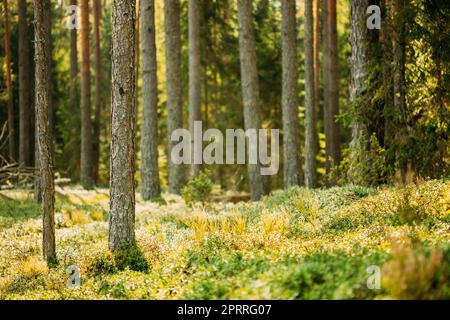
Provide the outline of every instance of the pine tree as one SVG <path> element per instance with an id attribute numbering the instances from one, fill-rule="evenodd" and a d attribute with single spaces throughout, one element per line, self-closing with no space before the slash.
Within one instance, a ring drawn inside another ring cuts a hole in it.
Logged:
<path id="1" fill-rule="evenodd" d="M 50 265 L 56 261 L 55 239 L 54 208 L 55 197 L 54 184 L 52 142 L 50 134 L 48 112 L 50 101 L 50 89 L 49 74 L 51 71 L 50 61 L 51 49 L 51 33 L 49 20 L 51 19 L 51 5 L 50 0 L 34 0 L 35 28 L 35 79 L 36 83 L 35 94 L 35 106 L 39 156 L 40 164 L 40 174 L 42 190 L 43 224 L 43 255 Z"/>
<path id="2" fill-rule="evenodd" d="M 194 121 L 201 121 L 201 81 L 200 76 L 201 76 L 200 53 L 200 5 L 199 0 L 189 0 L 189 13 L 188 17 L 189 23 L 189 128 L 192 138 L 194 135 Z M 192 162 L 191 169 L 191 174 L 194 176 L 198 175 L 201 166 Z M 191 144 L 191 149 L 192 161 L 194 158 L 194 144 L 192 139 Z"/>
<path id="3" fill-rule="evenodd" d="M 142 58 L 142 118 L 143 120 L 141 132 L 141 175 L 142 185 L 141 189 L 142 197 L 145 200 L 160 196 L 160 185 L 158 163 L 158 97 L 157 74 L 157 54 L 155 38 L 155 4 L 154 0 L 141 0 L 141 32 L 142 44 L 141 42 Z"/>
<path id="4" fill-rule="evenodd" d="M 183 124 L 182 101 L 181 66 L 181 46 L 180 23 L 180 4 L 179 0 L 164 0 L 164 20 L 166 55 L 166 76 L 167 98 L 168 120 L 168 127 L 169 141 L 168 156 L 170 160 L 172 148 L 178 142 L 172 142 L 170 138 L 173 131 L 182 128 Z M 179 194 L 184 184 L 184 169 L 182 165 L 178 165 L 169 160 L 169 192 Z"/>
<path id="5" fill-rule="evenodd" d="M 110 211 L 109 234 L 109 247 L 112 251 L 134 245 L 135 237 L 134 229 L 135 219 L 135 195 L 134 184 L 135 156 L 133 123 L 134 119 L 136 86 L 135 77 L 135 35 L 136 9 L 134 0 L 114 0 L 112 8 L 112 93 L 111 118 L 111 142 L 110 175 Z"/>
<path id="6" fill-rule="evenodd" d="M 89 22 L 89 0 L 81 0 L 81 48 L 82 53 L 81 76 L 81 152 L 80 175 L 80 180 L 83 187 L 88 188 L 92 187 L 93 183 L 92 174 L 93 153 L 92 134 L 91 110 L 90 76 L 90 48 L 89 35 L 90 31 Z"/>
<path id="7" fill-rule="evenodd" d="M 298 66 L 297 62 L 298 58 L 297 53 L 296 10 L 295 1 L 283 0 L 282 3 L 282 100 L 284 143 L 284 184 L 286 188 L 301 184 L 302 180 L 302 172 L 300 156 L 300 132 L 298 112 Z"/>

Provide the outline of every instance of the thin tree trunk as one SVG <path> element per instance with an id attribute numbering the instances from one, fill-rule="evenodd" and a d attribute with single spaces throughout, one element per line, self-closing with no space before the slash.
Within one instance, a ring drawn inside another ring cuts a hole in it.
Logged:
<path id="1" fill-rule="evenodd" d="M 80 91 L 78 73 L 79 73 L 77 39 L 78 35 L 77 28 L 72 28 L 70 31 L 70 63 L 69 106 L 69 110 L 74 116 L 70 123 L 71 127 L 72 141 L 76 143 L 76 148 L 70 148 L 70 151 L 72 159 L 70 167 L 71 169 L 70 176 L 74 181 L 80 178 L 80 172 L 79 168 L 80 164 L 80 156 L 81 152 L 79 149 L 81 134 L 80 130 L 81 126 L 80 117 L 80 107 L 79 100 Z M 70 3 L 73 6 L 77 6 L 77 0 L 71 0 Z"/>
<path id="2" fill-rule="evenodd" d="M 70 32 L 70 76 L 72 84 L 73 85 L 76 81 L 78 74 L 78 60 L 77 39 L 77 28 L 73 28 Z M 71 0 L 70 4 L 76 6 L 77 4 L 77 0 Z M 76 94 L 74 99 L 76 99 L 77 95 Z M 73 112 L 74 112 L 78 111 L 74 109 Z M 76 88 L 75 84 L 73 87 Z"/>
<path id="3" fill-rule="evenodd" d="M 110 176 L 110 212 L 109 247 L 112 251 L 134 245 L 135 237 L 134 231 L 135 217 L 134 163 L 135 159 L 134 141 L 135 141 L 133 126 L 134 119 L 136 86 L 135 77 L 135 29 L 136 17 L 135 0 L 114 0 L 112 7 L 112 80 L 111 141 Z"/>
<path id="4" fill-rule="evenodd" d="M 139 79 L 140 69 L 139 71 L 140 63 L 140 0 L 136 0 L 136 25 L 135 30 L 136 34 L 135 49 L 135 53 L 136 65 L 135 70 L 136 92 L 140 91 L 139 90 Z M 139 149 L 138 129 L 137 131 L 138 125 L 139 104 L 138 93 L 135 96 L 135 109 L 133 114 L 134 118 L 133 124 L 134 124 L 133 131 L 134 129 L 135 143 L 134 145 L 135 149 L 135 153 L 136 155 Z M 135 173 L 137 169 L 136 165 L 136 156 L 135 159 Z"/>
<path id="5" fill-rule="evenodd" d="M 15 134 L 14 115 L 13 96 L 11 62 L 11 55 L 10 36 L 9 19 L 8 2 L 7 0 L 3 0 L 4 10 L 4 18 L 5 40 L 6 62 L 6 82 L 8 98 L 8 118 L 9 150 L 9 156 L 10 160 L 15 160 Z"/>
<path id="6" fill-rule="evenodd" d="M 402 141 L 407 133 L 407 121 L 405 83 L 405 52 L 406 48 L 405 37 L 405 23 L 403 15 L 403 11 L 405 6 L 405 0 L 391 0 L 391 10 L 393 26 L 392 35 L 393 71 L 393 90 L 394 97 L 393 99 L 394 111 L 396 115 L 396 128 L 395 141 L 397 141 L 396 159 L 399 164 L 402 182 L 406 182 L 407 160 L 400 157 L 400 146 L 399 141 Z"/>
<path id="7" fill-rule="evenodd" d="M 340 162 L 340 127 L 337 122 L 336 118 L 339 113 L 339 92 L 337 74 L 338 61 L 337 50 L 337 41 L 336 0 L 326 0 L 324 11 L 325 21 L 325 37 L 324 41 L 325 45 L 324 55 L 325 77 L 325 103 L 324 112 L 325 120 L 326 152 L 326 173 L 330 172 L 332 165 L 337 166 Z M 327 184 L 332 184 L 334 181 L 327 181 Z"/>
<path id="8" fill-rule="evenodd" d="M 388 0 L 381 0 L 380 4 L 384 13 L 382 17 L 385 24 L 386 25 L 380 29 L 380 41 L 384 51 L 383 58 L 383 86 L 385 87 L 384 92 L 384 108 L 383 112 L 384 120 L 384 138 L 383 145 L 385 149 L 389 149 L 389 146 L 393 146 L 395 141 L 395 127 L 393 119 L 394 113 L 395 113 L 392 99 L 393 95 L 392 72 L 391 68 L 392 54 L 392 44 L 391 33 L 388 28 L 391 24 L 391 20 L 389 16 Z M 388 166 L 393 166 L 395 162 L 395 156 L 390 152 L 386 152 L 386 161 Z"/>
<path id="9" fill-rule="evenodd" d="M 179 0 L 164 0 L 164 18 L 165 32 L 166 54 L 166 75 L 167 97 L 169 146 L 168 154 L 170 160 L 172 148 L 178 143 L 170 141 L 170 137 L 173 131 L 177 129 L 181 129 L 183 125 L 182 108 L 181 73 L 181 49 L 180 26 L 180 4 Z M 169 187 L 169 192 L 179 194 L 184 184 L 184 173 L 183 166 L 175 164 L 169 160 Z"/>
<path id="10" fill-rule="evenodd" d="M 81 76 L 81 153 L 80 176 L 80 181 L 84 188 L 90 188 L 93 184 L 92 174 L 93 154 L 92 134 L 91 111 L 91 105 L 90 101 L 91 97 L 90 90 L 90 54 L 89 31 L 89 0 L 81 0 L 81 35 L 82 53 Z"/>
<path id="11" fill-rule="evenodd" d="M 300 132 L 298 112 L 298 88 L 297 84 L 298 78 L 297 50 L 296 13 L 295 1 L 287 0 L 283 0 L 282 3 L 282 100 L 282 114 L 284 137 L 283 145 L 284 147 L 284 184 L 285 188 L 301 184 L 302 180 L 302 172 L 300 156 L 301 145 L 300 140 Z"/>
<path id="12" fill-rule="evenodd" d="M 51 141 L 53 141 L 54 133 L 54 106 L 52 98 L 52 71 L 48 72 L 48 81 L 50 88 L 50 95 L 48 107 L 49 135 Z M 49 58 L 48 64 L 51 68 L 53 61 L 52 57 L 53 49 L 53 45 L 52 41 L 50 41 L 48 49 L 50 53 L 47 57 Z M 51 146 L 52 160 L 54 161 L 55 157 L 54 150 L 54 145 L 52 142 Z M 47 25 L 47 27 L 50 31 L 52 28 L 52 23 L 51 18 L 47 20 L 48 27 Z M 51 7 L 50 9 L 50 16 L 51 14 Z M 51 38 L 51 33 L 50 36 Z"/>
<path id="13" fill-rule="evenodd" d="M 200 51 L 200 5 L 199 0 L 189 0 L 189 18 L 188 16 L 189 24 L 189 128 L 191 135 L 191 148 L 192 160 L 194 159 L 194 121 L 201 121 L 201 74 Z M 196 164 L 192 161 L 191 170 L 191 176 L 197 176 L 200 170 L 200 165 Z"/>
<path id="14" fill-rule="evenodd" d="M 51 33 L 49 20 L 51 19 L 51 5 L 50 0 L 34 0 L 35 26 L 35 72 L 36 86 L 35 90 L 36 94 L 35 98 L 36 118 L 40 166 L 40 173 L 42 184 L 43 229 L 43 255 L 49 264 L 56 262 L 55 239 L 54 212 L 54 184 L 52 150 L 52 143 L 49 132 L 49 126 L 48 111 L 50 100 L 50 90 L 49 75 L 51 68 L 50 63 L 51 49 Z"/>
<path id="15" fill-rule="evenodd" d="M 329 51 L 330 49 L 330 84 L 329 88 L 330 92 L 330 106 L 333 128 L 331 154 L 334 165 L 338 166 L 341 160 L 340 139 L 340 125 L 337 119 L 339 112 L 339 91 L 338 68 L 339 63 L 338 56 L 338 47 L 337 40 L 338 42 L 337 27 L 337 7 L 336 9 L 337 1 L 335 0 L 328 1 L 329 11 L 329 24 L 330 30 L 329 34 L 330 38 L 329 42 L 330 44 Z"/>
<path id="16" fill-rule="evenodd" d="M 94 0 L 94 32 L 95 54 L 95 111 L 94 132 L 93 155 L 93 179 L 98 184 L 99 172 L 100 141 L 102 106 L 101 83 L 102 79 L 101 74 L 101 52 L 100 33 L 101 13 L 102 11 L 101 0 Z"/>
<path id="17" fill-rule="evenodd" d="M 19 44 L 19 53 L 18 57 L 19 61 L 19 103 L 20 117 L 19 140 L 19 163 L 27 165 L 30 165 L 31 160 L 30 151 L 30 127 L 31 123 L 30 118 L 30 107 L 29 84 L 28 80 L 30 75 L 29 72 L 29 60 L 28 36 L 27 13 L 26 15 L 27 7 L 26 0 L 19 0 Z"/>
<path id="18" fill-rule="evenodd" d="M 158 104 L 157 71 L 157 52 L 155 38 L 155 5 L 154 0 L 141 0 L 141 33 L 142 41 L 141 45 L 142 51 L 142 110 L 143 121 L 141 133 L 141 162 L 142 198 L 145 200 L 160 196 L 160 185 L 158 163 L 158 114 L 157 110 Z"/>
<path id="19" fill-rule="evenodd" d="M 313 9 L 313 0 L 305 0 L 305 186 L 308 188 L 314 188 L 316 181 L 316 164 L 315 160 L 316 156 L 316 147 L 315 143 L 316 127 L 316 121 L 315 110 L 316 102 L 315 97 L 314 48 L 314 32 Z"/>
<path id="20" fill-rule="evenodd" d="M 317 155 L 320 150 L 318 131 L 317 125 L 318 125 L 317 119 L 318 119 L 319 102 L 320 92 L 320 43 L 321 39 L 320 18 L 321 20 L 320 11 L 320 4 L 321 0 L 314 0 L 315 7 L 314 26 L 314 96 L 313 123 L 315 124 L 313 127 L 314 132 L 313 135 L 315 150 L 315 155 Z M 314 181 L 313 180 L 313 185 L 317 185 L 317 174 Z"/>
<path id="21" fill-rule="evenodd" d="M 366 83 L 369 72 L 368 68 L 369 54 L 369 31 L 366 26 L 365 22 L 366 16 L 366 11 L 369 4 L 369 0 L 353 0 L 350 2 L 351 8 L 351 29 L 350 42 L 352 50 L 350 61 L 350 69 L 351 75 L 349 103 L 353 104 L 363 97 L 366 91 Z M 347 175 L 349 182 L 358 183 L 361 179 L 359 167 L 361 162 L 365 160 L 364 155 L 366 151 L 364 140 L 367 138 L 367 130 L 362 122 L 357 121 L 351 124 L 352 138 L 350 145 L 350 156 L 349 154 L 350 167 Z M 353 107 L 358 108 L 358 106 Z"/>
<path id="22" fill-rule="evenodd" d="M 241 83 L 243 99 L 244 118 L 245 130 L 254 129 L 258 130 L 261 126 L 259 100 L 259 87 L 257 69 L 255 34 L 252 8 L 253 10 L 253 4 L 252 0 L 238 0 L 238 14 L 240 59 L 241 77 Z M 250 192 L 252 200 L 259 200 L 265 192 L 264 180 L 260 173 L 260 164 L 247 164 L 249 180 Z"/>

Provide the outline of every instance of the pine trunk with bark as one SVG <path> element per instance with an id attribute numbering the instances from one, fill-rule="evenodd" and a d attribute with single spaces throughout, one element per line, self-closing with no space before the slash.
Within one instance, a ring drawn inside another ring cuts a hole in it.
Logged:
<path id="1" fill-rule="evenodd" d="M 316 140 L 315 135 L 317 134 L 316 127 L 316 107 L 315 83 L 314 44 L 313 0 L 305 0 L 305 185 L 307 188 L 311 188 L 315 187 L 316 179 Z"/>
<path id="2" fill-rule="evenodd" d="M 90 76 L 90 48 L 89 35 L 90 31 L 89 22 L 89 0 L 81 0 L 81 49 L 82 53 L 81 76 L 81 147 L 80 170 L 80 182 L 84 188 L 91 188 L 93 184 L 92 170 L 93 158 L 92 129 L 91 116 L 91 109 Z"/>
<path id="3" fill-rule="evenodd" d="M 336 118 L 339 113 L 339 92 L 337 74 L 338 63 L 337 48 L 337 23 L 336 0 L 325 0 L 324 7 L 324 79 L 325 85 L 324 92 L 325 96 L 324 113 L 326 147 L 326 172 L 329 173 L 333 166 L 338 166 L 340 162 L 340 127 L 337 122 Z M 333 181 L 327 181 L 328 185 L 333 184 Z"/>
<path id="4" fill-rule="evenodd" d="M 142 80 L 142 109 L 141 150 L 141 176 L 142 184 L 141 188 L 142 199 L 147 200 L 160 196 L 160 185 L 158 163 L 158 96 L 157 73 L 157 53 L 155 37 L 155 4 L 154 0 L 141 0 L 141 18 Z"/>
<path id="5" fill-rule="evenodd" d="M 181 65 L 181 46 L 180 23 L 180 0 L 164 0 L 164 21 L 166 53 L 166 78 L 167 96 L 169 148 L 168 147 L 169 169 L 169 192 L 176 194 L 180 194 L 184 184 L 184 170 L 183 165 L 175 164 L 170 160 L 172 149 L 178 142 L 172 142 L 170 138 L 173 131 L 183 127 L 182 102 Z"/>
<path id="6" fill-rule="evenodd" d="M 405 38 L 406 34 L 405 22 L 403 11 L 405 7 L 405 0 L 390 0 L 391 18 L 393 28 L 391 33 L 392 39 L 392 46 L 393 66 L 392 70 L 393 80 L 393 92 L 394 96 L 393 100 L 394 114 L 394 124 L 396 129 L 394 138 L 396 142 L 396 161 L 399 165 L 402 182 L 406 182 L 406 174 L 408 161 L 400 156 L 400 149 L 407 134 L 407 120 L 406 101 L 405 70 L 406 42 Z"/>
<path id="7" fill-rule="evenodd" d="M 257 68 L 255 36 L 253 12 L 253 0 L 238 0 L 238 18 L 239 40 L 241 79 L 241 83 L 243 99 L 244 123 L 246 130 L 251 129 L 259 130 L 261 127 L 261 121 L 259 101 L 259 86 Z M 258 200 L 265 194 L 264 178 L 260 173 L 260 164 L 247 164 L 251 199 Z M 250 151 L 250 146 L 247 144 L 247 150 Z"/>
<path id="8" fill-rule="evenodd" d="M 78 29 L 74 28 L 70 30 L 70 69 L 71 89 L 72 91 L 72 86 L 76 91 L 76 86 L 74 84 L 76 81 L 78 74 L 78 60 L 77 37 L 77 30 Z M 74 101 L 76 100 L 78 95 L 75 91 L 75 93 L 71 91 L 71 97 L 74 97 Z M 76 6 L 77 4 L 77 0 L 71 0 L 70 4 Z M 74 109 L 73 112 L 74 112 L 78 111 Z M 77 103 L 74 105 L 78 105 Z"/>
<path id="9" fill-rule="evenodd" d="M 109 234 L 109 248 L 113 251 L 133 246 L 135 241 L 135 235 L 134 231 L 135 217 L 134 163 L 135 159 L 133 122 L 134 120 L 136 86 L 135 77 L 135 35 L 136 9 L 134 0 L 114 0 L 112 7 L 112 84 L 110 166 L 110 211 Z"/>
<path id="10" fill-rule="evenodd" d="M 19 140 L 19 163 L 29 166 L 31 163 L 31 158 L 30 149 L 31 145 L 30 136 L 31 125 L 30 114 L 30 109 L 29 80 L 30 76 L 29 71 L 29 60 L 28 35 L 27 12 L 27 5 L 26 0 L 19 0 L 18 6 L 19 16 L 19 24 L 18 28 L 19 38 L 19 52 L 18 56 L 19 62 L 19 103 L 20 117 Z"/>
<path id="11" fill-rule="evenodd" d="M 42 190 L 43 226 L 43 254 L 48 263 L 56 263 L 55 237 L 54 212 L 54 203 L 55 199 L 54 190 L 54 183 L 52 151 L 52 142 L 50 134 L 48 112 L 50 101 L 50 88 L 49 75 L 51 68 L 50 63 L 51 49 L 51 33 L 49 20 L 51 19 L 51 5 L 50 0 L 34 0 L 35 27 L 35 78 L 36 82 L 35 89 L 35 106 L 39 156 L 40 164 L 40 174 Z"/>
<path id="12" fill-rule="evenodd" d="M 199 0 L 189 0 L 188 16 L 189 24 L 189 130 L 191 134 L 191 159 L 194 160 L 194 121 L 201 121 L 201 75 L 200 52 L 200 4 Z M 191 169 L 191 175 L 196 176 L 200 171 L 200 164 L 195 164 L 192 160 Z"/>
<path id="13" fill-rule="evenodd" d="M 5 35 L 6 71 L 6 82 L 8 101 L 7 99 L 8 111 L 8 127 L 9 157 L 11 161 L 14 161 L 16 156 L 15 135 L 14 113 L 13 98 L 12 78 L 11 61 L 10 31 L 9 22 L 8 0 L 3 0 L 4 10 L 4 29 Z"/>
<path id="14" fill-rule="evenodd" d="M 302 172 L 300 156 L 301 145 L 300 140 L 300 132 L 298 112 L 298 88 L 297 84 L 298 78 L 298 68 L 296 20 L 296 8 L 295 1 L 287 0 L 283 0 L 282 3 L 282 111 L 283 129 L 284 133 L 283 137 L 284 155 L 284 185 L 286 189 L 292 186 L 300 185 L 302 181 Z"/>
<path id="15" fill-rule="evenodd" d="M 350 39 L 351 49 L 350 67 L 351 79 L 349 91 L 350 96 L 348 101 L 352 104 L 357 103 L 359 99 L 363 98 L 367 90 L 366 83 L 369 73 L 368 66 L 369 58 L 369 47 L 370 39 L 369 30 L 366 25 L 366 11 L 369 4 L 369 0 L 353 0 L 350 2 L 351 8 L 351 32 Z M 363 123 L 358 121 L 351 124 L 352 139 L 351 137 L 349 161 L 350 161 L 350 168 L 347 174 L 349 182 L 353 182 L 357 183 L 360 179 L 360 173 L 358 168 L 361 161 L 365 161 L 364 156 L 366 149 L 365 142 L 367 138 L 367 129 Z M 353 107 L 358 109 L 358 105 Z"/>
<path id="16" fill-rule="evenodd" d="M 93 132 L 94 137 L 93 150 L 93 167 L 92 165 L 93 173 L 93 179 L 95 183 L 98 183 L 99 173 L 100 141 L 101 122 L 102 108 L 102 103 L 101 82 L 102 80 L 101 73 L 102 75 L 101 64 L 102 66 L 101 55 L 100 30 L 101 16 L 102 9 L 101 0 L 94 0 L 93 6 L 94 8 L 94 28 L 95 60 L 95 118 Z"/>
<path id="17" fill-rule="evenodd" d="M 318 112 L 319 108 L 320 86 L 320 53 L 321 31 L 321 13 L 320 15 L 321 0 L 314 0 L 315 7 L 314 26 L 314 101 L 315 101 L 313 113 L 314 121 L 312 121 L 316 124 L 312 127 L 315 131 L 313 135 L 315 148 L 315 153 L 316 155 L 320 152 L 320 147 L 318 131 Z M 317 186 L 317 173 L 313 184 Z"/>

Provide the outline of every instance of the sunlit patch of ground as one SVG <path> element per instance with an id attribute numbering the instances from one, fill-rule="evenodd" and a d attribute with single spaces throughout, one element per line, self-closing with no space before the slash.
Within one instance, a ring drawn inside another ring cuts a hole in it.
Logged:
<path id="1" fill-rule="evenodd" d="M 143 201 L 138 194 L 136 200 L 136 236 L 139 252 L 131 252 L 125 268 L 118 257 L 108 252 L 108 189 L 85 190 L 77 186 L 58 187 L 56 191 L 56 232 L 58 267 L 49 269 L 41 258 L 42 224 L 39 205 L 34 203 L 32 192 L 21 190 L 2 191 L 0 198 L 0 299 L 304 299 L 317 298 L 322 299 L 449 298 L 450 234 L 450 182 L 430 181 L 405 188 L 391 187 L 376 189 L 353 186 L 311 191 L 299 188 L 276 192 L 259 202 L 221 203 L 187 206 L 179 196 L 164 194 L 159 202 Z M 367 288 L 368 266 L 377 266 L 381 273 L 382 287 L 374 291 Z M 72 289 L 68 284 L 70 266 L 75 266 L 81 272 L 81 287 Z"/>

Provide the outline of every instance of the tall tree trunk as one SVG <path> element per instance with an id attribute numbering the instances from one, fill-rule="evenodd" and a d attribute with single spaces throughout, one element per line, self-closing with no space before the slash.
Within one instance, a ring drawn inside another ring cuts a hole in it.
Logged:
<path id="1" fill-rule="evenodd" d="M 350 42 L 352 50 L 350 61 L 350 66 L 351 78 L 349 103 L 355 103 L 365 95 L 367 89 L 365 84 L 367 80 L 369 72 L 368 68 L 369 54 L 369 45 L 370 39 L 369 30 L 366 26 L 366 11 L 369 4 L 369 0 L 351 0 L 351 29 Z M 367 138 L 367 129 L 364 124 L 359 120 L 351 124 L 352 138 L 350 145 L 350 153 L 349 157 L 350 163 L 350 168 L 347 174 L 349 182 L 356 183 L 361 180 L 359 169 L 361 162 L 365 161 L 364 155 L 366 150 L 365 141 Z"/>
<path id="2" fill-rule="evenodd" d="M 194 154 L 196 150 L 194 150 L 194 121 L 201 121 L 201 75 L 200 52 L 200 5 L 199 0 L 189 0 L 189 18 L 188 16 L 189 24 L 189 128 L 191 135 L 191 160 L 195 159 Z M 196 164 L 192 161 L 191 170 L 191 175 L 196 176 L 200 170 L 200 165 Z"/>
<path id="3" fill-rule="evenodd" d="M 10 160 L 15 160 L 15 133 L 14 118 L 13 95 L 12 81 L 11 58 L 10 35 L 9 21 L 8 0 L 3 0 L 4 10 L 4 18 L 5 40 L 6 64 L 6 82 L 8 98 L 8 123 L 9 145 L 9 156 Z"/>
<path id="4" fill-rule="evenodd" d="M 73 180 L 80 178 L 80 170 L 79 172 L 80 161 L 79 161 L 81 152 L 79 149 L 80 130 L 81 126 L 80 117 L 80 107 L 79 100 L 80 91 L 78 73 L 79 73 L 77 40 L 78 36 L 77 28 L 70 29 L 70 66 L 69 105 L 70 111 L 74 116 L 70 123 L 71 127 L 72 141 L 76 142 L 75 144 L 76 148 L 70 148 L 70 151 L 72 159 L 71 166 L 70 165 L 71 171 L 70 175 Z M 70 4 L 77 7 L 77 0 L 71 0 Z"/>
<path id="5" fill-rule="evenodd" d="M 384 24 L 380 31 L 380 40 L 383 50 L 383 67 L 382 71 L 384 91 L 384 104 L 383 108 L 384 124 L 384 133 L 383 146 L 388 152 L 385 153 L 386 161 L 387 165 L 391 168 L 395 166 L 395 155 L 388 151 L 393 150 L 388 146 L 393 146 L 395 142 L 395 138 L 396 130 L 394 122 L 394 115 L 395 113 L 392 98 L 394 94 L 393 87 L 391 62 L 392 60 L 392 36 L 390 31 L 391 21 L 389 14 L 390 11 L 388 7 L 390 0 L 381 0 L 380 5 L 383 11 L 382 20 Z"/>
<path id="6" fill-rule="evenodd" d="M 315 7 L 314 26 L 314 100 L 315 102 L 313 112 L 313 123 L 315 124 L 313 127 L 314 132 L 313 134 L 315 150 L 316 156 L 320 150 L 320 146 L 318 132 L 318 121 L 319 100 L 320 94 L 320 52 L 321 30 L 321 16 L 320 14 L 321 0 L 314 0 Z M 313 185 L 317 185 L 317 174 L 314 178 Z"/>
<path id="7" fill-rule="evenodd" d="M 296 13 L 296 8 L 295 1 L 287 0 L 283 0 L 282 3 L 282 95 L 282 114 L 284 137 L 283 145 L 284 147 L 284 186 L 288 188 L 296 185 L 300 185 L 302 181 L 301 172 L 302 174 L 300 155 L 300 133 L 298 111 L 298 88 L 297 84 L 298 78 L 297 50 Z"/>
<path id="8" fill-rule="evenodd" d="M 180 4 L 179 0 L 164 0 L 164 15 L 166 54 L 166 75 L 167 97 L 168 119 L 169 149 L 168 152 L 168 158 L 170 159 L 172 148 L 178 143 L 170 141 L 170 136 L 174 130 L 182 128 L 183 124 L 182 109 L 181 70 L 181 49 L 180 26 Z M 183 166 L 175 164 L 169 160 L 169 192 L 179 194 L 184 184 L 184 173 Z"/>
<path id="9" fill-rule="evenodd" d="M 54 184 L 52 150 L 52 142 L 49 133 L 49 126 L 48 111 L 50 100 L 50 90 L 49 75 L 51 68 L 50 64 L 51 46 L 51 30 L 49 29 L 51 16 L 50 12 L 51 8 L 50 0 L 34 0 L 35 26 L 35 64 L 36 94 L 35 98 L 36 118 L 40 166 L 40 173 L 42 184 L 43 229 L 43 254 L 48 263 L 53 263 L 56 261 L 55 240 L 54 211 Z"/>
<path id="10" fill-rule="evenodd" d="M 19 145 L 19 163 L 30 165 L 31 160 L 30 149 L 31 146 L 30 141 L 30 124 L 31 126 L 30 113 L 29 78 L 29 58 L 28 37 L 27 12 L 27 7 L 26 0 L 19 0 L 19 56 L 18 54 L 19 62 L 19 106 L 20 114 Z"/>
<path id="11" fill-rule="evenodd" d="M 72 84 L 77 81 L 76 80 L 78 75 L 78 60 L 77 39 L 77 28 L 73 28 L 70 32 L 70 77 Z M 77 0 L 71 0 L 70 4 L 76 6 L 77 4 Z M 71 111 L 75 112 L 78 110 L 73 110 Z M 77 96 L 78 95 L 75 95 L 75 100 Z"/>
<path id="12" fill-rule="evenodd" d="M 160 185 L 158 163 L 158 114 L 157 110 L 158 104 L 157 71 L 157 52 L 155 38 L 155 5 L 154 0 L 141 0 L 141 33 L 142 41 L 141 45 L 142 51 L 142 112 L 143 120 L 141 132 L 141 162 L 142 198 L 145 200 L 160 196 Z"/>
<path id="13" fill-rule="evenodd" d="M 258 130 L 261 126 L 259 103 L 259 87 L 257 69 L 255 34 L 253 16 L 252 12 L 253 4 L 253 0 L 238 0 L 238 14 L 239 36 L 240 65 L 241 71 L 241 83 L 243 99 L 244 118 L 245 130 L 254 129 Z M 260 164 L 247 164 L 248 171 L 251 200 L 259 200 L 265 192 L 264 180 L 260 173 Z"/>
<path id="14" fill-rule="evenodd" d="M 134 245 L 135 236 L 134 232 L 135 216 L 134 163 L 135 159 L 133 123 L 134 119 L 136 86 L 135 79 L 135 29 L 136 17 L 135 0 L 113 0 L 112 11 L 112 80 L 111 131 L 110 188 L 110 214 L 109 245 L 110 251 Z"/>
<path id="15" fill-rule="evenodd" d="M 90 91 L 90 54 L 89 31 L 89 0 L 81 0 L 81 39 L 82 53 L 81 76 L 81 153 L 80 176 L 80 181 L 84 188 L 90 188 L 93 184 L 92 173 L 93 155 L 92 133 Z"/>
<path id="16" fill-rule="evenodd" d="M 316 127 L 316 107 L 315 85 L 314 40 L 313 2 L 312 0 L 305 0 L 305 186 L 308 188 L 314 188 L 316 181 L 316 140 L 315 135 L 317 134 Z"/>
<path id="17" fill-rule="evenodd" d="M 324 19 L 325 23 L 324 30 L 324 63 L 325 71 L 324 75 L 325 81 L 325 95 L 324 118 L 325 127 L 326 149 L 326 173 L 330 172 L 332 165 L 337 166 L 340 162 L 340 130 L 339 125 L 336 120 L 336 117 L 339 113 L 339 92 L 337 74 L 338 61 L 337 50 L 337 39 L 336 0 L 326 0 L 324 7 Z M 332 184 L 334 181 L 327 181 L 328 184 Z"/>
<path id="18" fill-rule="evenodd" d="M 93 155 L 93 179 L 98 184 L 99 170 L 100 142 L 101 121 L 102 109 L 101 80 L 102 82 L 101 73 L 101 51 L 100 34 L 101 12 L 102 14 L 101 0 L 94 0 L 94 32 L 95 54 L 95 111 L 94 132 Z"/>
<path id="19" fill-rule="evenodd" d="M 136 23 L 135 30 L 136 34 L 135 47 L 135 57 L 136 63 L 135 72 L 136 90 L 136 94 L 139 90 L 140 60 L 140 0 L 136 0 Z M 133 127 L 135 139 L 135 145 L 134 143 L 135 151 L 136 155 L 139 149 L 138 129 L 137 131 L 138 126 L 138 122 L 139 104 L 138 93 L 135 96 L 135 109 L 133 114 L 134 116 Z M 136 156 L 135 159 L 135 173 L 137 169 L 136 164 Z"/>
<path id="20" fill-rule="evenodd" d="M 394 111 L 397 116 L 396 117 L 395 125 L 396 129 L 395 140 L 397 145 L 396 150 L 396 159 L 399 164 L 402 182 L 406 182 L 407 160 L 402 158 L 400 149 L 407 133 L 407 121 L 406 100 L 405 77 L 405 52 L 406 48 L 405 31 L 405 20 L 403 15 L 403 11 L 405 6 L 405 0 L 391 0 L 391 18 L 393 25 L 392 34 L 393 74 L 393 90 L 394 97 L 393 101 Z"/>

